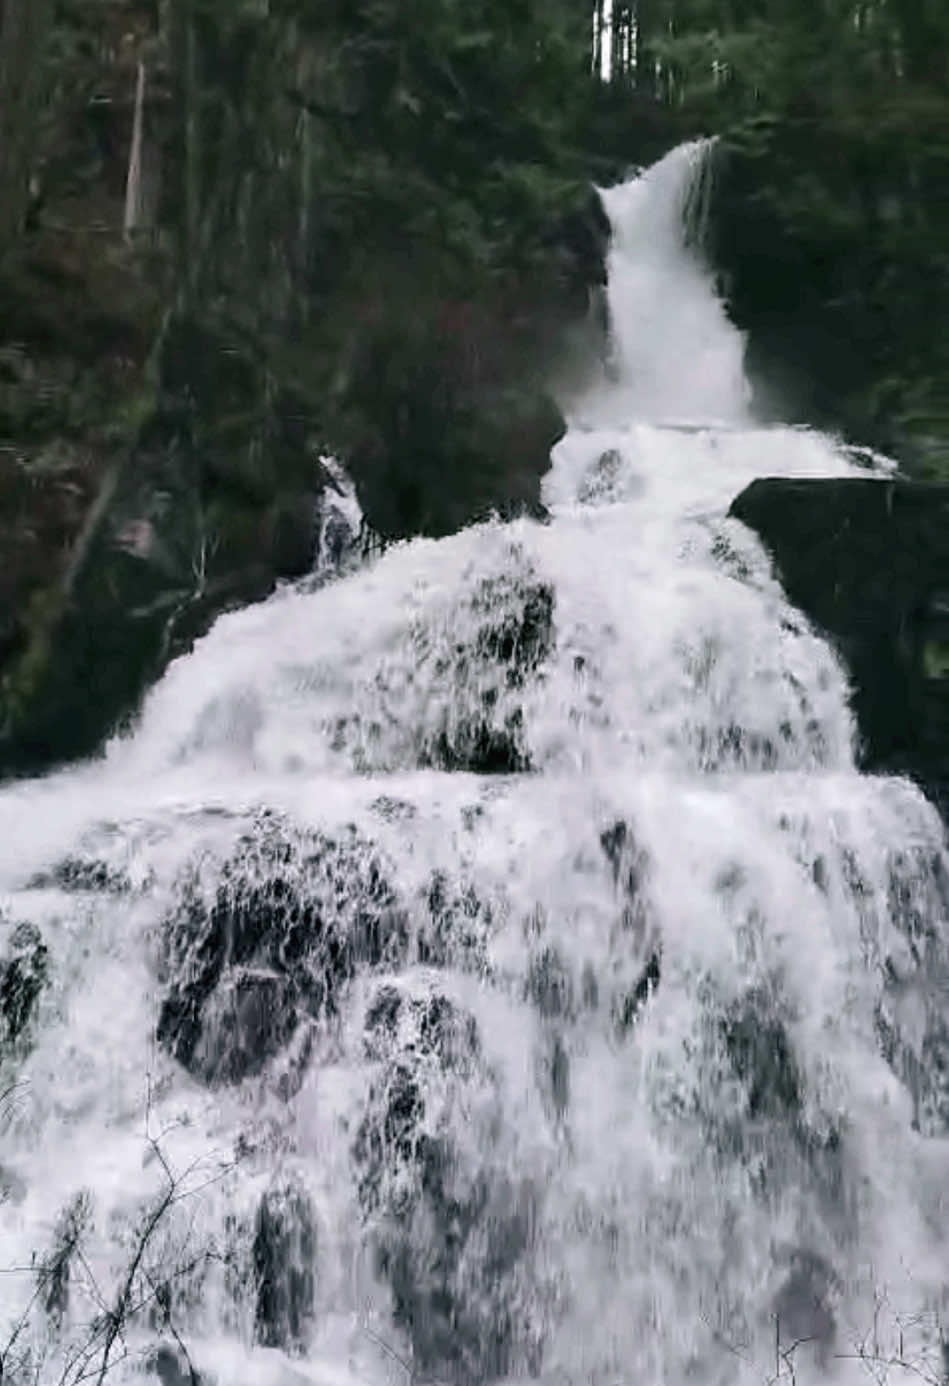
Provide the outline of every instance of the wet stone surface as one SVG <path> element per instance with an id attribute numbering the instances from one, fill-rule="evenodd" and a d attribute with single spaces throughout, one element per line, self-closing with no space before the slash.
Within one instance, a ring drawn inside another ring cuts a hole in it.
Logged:
<path id="1" fill-rule="evenodd" d="M 233 1082 L 262 1070 L 305 1020 L 337 1015 L 342 992 L 359 968 L 397 964 L 407 954 L 407 926 L 381 854 L 351 827 L 334 837 L 297 831 L 275 815 L 263 813 L 236 846 L 232 855 L 215 873 L 207 863 L 197 863 L 181 883 L 178 903 L 163 923 L 161 973 L 166 985 L 157 1028 L 158 1040 L 193 1073 L 208 1083 Z"/>
<path id="2" fill-rule="evenodd" d="M 449 648 L 433 648 L 422 662 L 436 687 L 442 684 L 456 691 L 458 706 L 448 705 L 440 726 L 424 737 L 420 751 L 420 764 L 445 770 L 489 774 L 513 774 L 532 768 L 524 728 L 523 692 L 553 651 L 555 592 L 550 584 L 540 581 L 528 566 L 522 574 L 502 574 L 479 581 L 467 602 L 469 632 Z"/>
<path id="3" fill-rule="evenodd" d="M 262 1345 L 297 1352 L 304 1349 L 307 1328 L 313 1316 L 316 1278 L 317 1241 L 314 1213 L 309 1199 L 303 1190 L 292 1183 L 267 1192 L 260 1203 L 255 1220 L 252 1255 L 256 1285 L 255 1336 Z"/>
<path id="4" fill-rule="evenodd" d="M 469 1386 L 539 1360 L 527 1317 L 518 1311 L 518 1285 L 531 1243 L 536 1209 L 536 1193 L 459 1145 L 450 1114 L 466 1095 L 491 1086 L 474 1019 L 439 992 L 417 995 L 388 984 L 380 989 L 365 1016 L 366 1055 L 378 1065 L 353 1147 L 359 1194 L 378 1271 L 391 1287 L 396 1322 L 410 1335 L 414 1365 L 423 1373 Z"/>
<path id="5" fill-rule="evenodd" d="M 49 978 L 50 965 L 49 952 L 38 929 L 31 923 L 8 924 L 0 918 L 0 929 L 9 933 L 0 956 L 0 1060 L 28 1043 L 29 1030 L 38 1000 Z"/>

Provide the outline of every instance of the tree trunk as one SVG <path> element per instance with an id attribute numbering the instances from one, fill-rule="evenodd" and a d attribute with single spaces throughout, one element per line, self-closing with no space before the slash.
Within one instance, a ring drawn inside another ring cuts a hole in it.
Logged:
<path id="1" fill-rule="evenodd" d="M 604 0 L 596 0 L 593 17 L 592 56 L 591 68 L 596 77 L 603 77 L 603 49 L 602 45 L 604 20 Z"/>
<path id="2" fill-rule="evenodd" d="M 28 204 L 30 182 L 39 143 L 43 90 L 43 56 L 50 15 L 50 0 L 0 0 L 0 257 L 8 250 L 20 233 Z"/>
<path id="3" fill-rule="evenodd" d="M 189 3 L 186 7 L 184 35 L 184 102 L 185 138 L 184 161 L 185 165 L 184 252 L 184 279 L 190 300 L 196 298 L 199 250 L 199 235 L 201 216 L 201 134 L 199 114 L 200 94 L 197 32 L 192 8 Z"/>
<path id="4" fill-rule="evenodd" d="M 144 106 L 146 83 L 146 70 L 143 62 L 138 63 L 132 137 L 127 176 L 124 227 L 125 238 L 130 241 L 136 232 L 141 229 L 144 220 L 143 149 Z"/>

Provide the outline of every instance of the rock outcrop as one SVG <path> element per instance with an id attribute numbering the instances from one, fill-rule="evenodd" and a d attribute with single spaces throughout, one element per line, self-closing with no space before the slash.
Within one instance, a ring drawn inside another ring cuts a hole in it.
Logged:
<path id="1" fill-rule="evenodd" d="M 10 926 L 0 919 L 0 928 L 11 930 L 0 955 L 0 1061 L 25 1044 L 38 999 L 47 981 L 49 973 L 49 952 L 36 926 L 27 922 Z"/>
<path id="2" fill-rule="evenodd" d="M 945 529 L 949 506 L 949 487 L 901 479 L 863 479 L 794 480 L 766 478 L 755 481 L 734 501 L 730 513 L 756 531 L 772 556 L 787 595 L 836 645 L 850 671 L 853 689 L 852 702 L 860 730 L 859 761 L 867 770 L 911 775 L 944 812 L 949 805 L 949 550 Z"/>
<path id="3" fill-rule="evenodd" d="M 495 1166 L 475 1141 L 460 1143 L 452 1133 L 451 1115 L 458 1104 L 490 1102 L 494 1079 L 483 1054 L 476 1019 L 435 989 L 416 992 L 400 985 L 383 984 L 369 1005 L 365 1026 L 365 1049 L 376 1071 L 353 1147 L 359 1195 L 379 1273 L 391 1286 L 396 1322 L 409 1333 L 415 1366 L 427 1376 L 464 1386 L 503 1376 L 523 1365 L 536 1374 L 540 1352 L 524 1292 L 539 1195 L 528 1183 Z"/>
<path id="4" fill-rule="evenodd" d="M 295 831 L 272 814 L 263 813 L 222 867 L 202 861 L 183 880 L 179 903 L 165 921 L 161 967 L 167 988 L 158 1019 L 158 1039 L 190 1071 L 209 1084 L 236 1082 L 263 1069 L 288 1044 L 304 1021 L 338 1014 L 341 990 L 350 982 L 358 966 L 392 965 L 404 957 L 408 945 L 406 926 L 379 852 L 352 829 L 334 838 Z"/>

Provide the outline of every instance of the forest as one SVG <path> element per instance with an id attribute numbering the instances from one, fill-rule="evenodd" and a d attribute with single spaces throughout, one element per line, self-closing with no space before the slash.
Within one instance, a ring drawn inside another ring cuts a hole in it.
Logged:
<path id="1" fill-rule="evenodd" d="M 0 537 L 7 562 L 0 580 L 0 742 L 62 681 L 49 662 L 67 611 L 98 604 L 97 625 L 109 625 L 109 602 L 157 613 L 166 646 L 169 606 L 219 608 L 308 567 L 312 539 L 299 520 L 320 450 L 346 460 L 371 527 L 384 538 L 449 532 L 490 510 L 536 509 L 538 478 L 562 426 L 561 388 L 602 345 L 605 222 L 594 191 L 696 134 L 719 138 L 707 249 L 734 322 L 747 334 L 746 364 L 759 416 L 811 423 L 894 453 L 912 474 L 939 478 L 949 467 L 949 10 L 936 0 L 680 0 L 516 0 L 2 0 L 0 7 Z M 82 583 L 112 565 L 101 602 Z M 79 634 L 73 669 L 87 658 Z"/>

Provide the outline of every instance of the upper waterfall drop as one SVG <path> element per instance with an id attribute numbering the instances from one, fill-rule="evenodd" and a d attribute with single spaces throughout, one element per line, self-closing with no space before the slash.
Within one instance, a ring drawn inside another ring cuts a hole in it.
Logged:
<path id="1" fill-rule="evenodd" d="M 701 240 L 713 173 L 713 141 L 702 140 L 677 147 L 655 165 L 627 181 L 598 191 L 613 231 L 608 260 L 608 302 L 612 347 L 609 387 L 595 394 L 593 416 L 601 422 L 640 420 L 656 423 L 747 424 L 750 393 L 743 371 L 743 337 L 729 320 L 702 256 Z"/>

